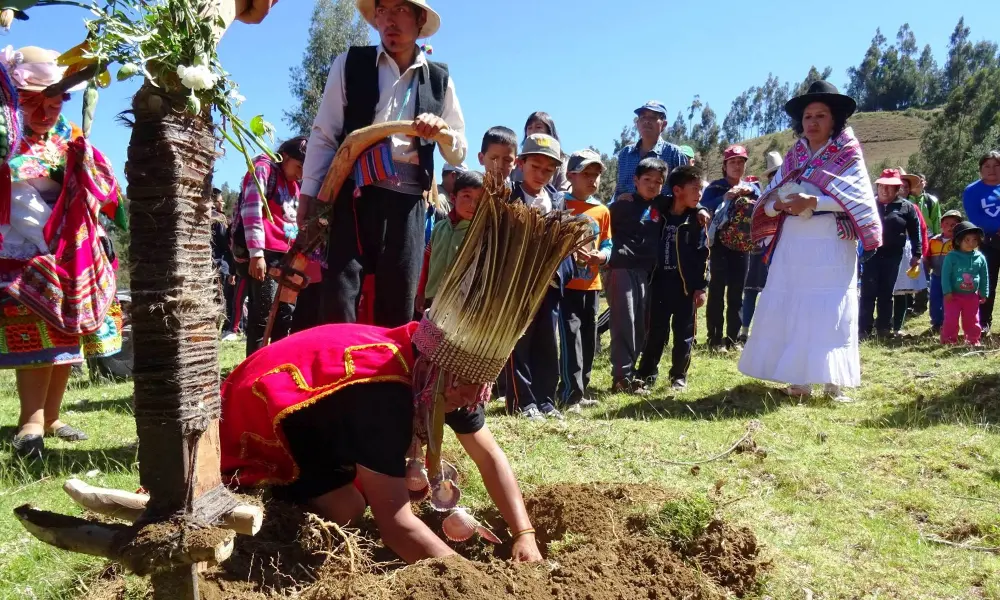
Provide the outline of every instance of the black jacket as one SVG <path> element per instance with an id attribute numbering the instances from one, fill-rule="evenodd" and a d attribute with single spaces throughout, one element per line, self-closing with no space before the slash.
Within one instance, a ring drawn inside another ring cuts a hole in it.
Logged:
<path id="1" fill-rule="evenodd" d="M 700 225 L 698 218 L 699 207 L 686 210 L 682 215 L 685 220 L 678 226 L 673 249 L 677 258 L 678 271 L 684 286 L 685 295 L 690 295 L 697 290 L 705 290 L 708 284 L 707 277 L 707 265 L 709 253 L 705 228 Z M 654 278 L 663 274 L 666 260 L 666 230 L 665 223 L 674 201 L 671 195 L 663 195 L 657 198 L 661 224 L 657 256 L 657 267 L 653 274 Z"/>
<path id="2" fill-rule="evenodd" d="M 920 236 L 920 223 L 916 208 L 910 201 L 897 199 L 887 204 L 878 202 L 878 210 L 883 226 L 883 244 L 877 252 L 884 255 L 902 255 L 907 238 L 909 238 L 914 256 L 920 256 L 922 252 L 922 244 Z"/>
<path id="3" fill-rule="evenodd" d="M 660 236 L 662 223 L 659 217 L 658 204 L 659 197 L 649 202 L 645 201 L 634 195 L 633 201 L 615 201 L 609 207 L 611 219 L 612 249 L 608 268 L 620 268 L 651 269 L 656 265 L 658 240 Z"/>
<path id="4" fill-rule="evenodd" d="M 213 262 L 216 268 L 223 277 L 227 277 L 232 274 L 236 273 L 229 242 L 229 227 L 222 221 L 216 220 L 211 223 L 211 246 Z"/>

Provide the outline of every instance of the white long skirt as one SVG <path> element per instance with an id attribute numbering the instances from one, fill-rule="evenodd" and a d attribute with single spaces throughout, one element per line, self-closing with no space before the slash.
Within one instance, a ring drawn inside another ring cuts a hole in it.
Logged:
<path id="1" fill-rule="evenodd" d="M 752 329 L 739 363 L 739 371 L 751 377 L 793 385 L 830 384 L 846 387 L 859 386 L 861 373 L 858 343 L 858 303 L 857 242 L 838 239 L 835 215 L 827 214 L 808 218 L 788 217 L 772 259 L 767 283 L 759 298 Z"/>

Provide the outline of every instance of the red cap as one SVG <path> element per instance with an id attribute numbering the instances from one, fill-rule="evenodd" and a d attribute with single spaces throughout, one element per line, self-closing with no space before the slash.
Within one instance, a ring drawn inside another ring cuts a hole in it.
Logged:
<path id="1" fill-rule="evenodd" d="M 724 163 L 733 158 L 742 158 L 748 161 L 748 153 L 746 148 L 741 145 L 730 145 L 724 152 L 723 159 Z"/>
<path id="2" fill-rule="evenodd" d="M 875 184 L 894 185 L 902 185 L 901 174 L 899 169 L 888 168 L 883 170 L 881 176 L 876 180 Z"/>

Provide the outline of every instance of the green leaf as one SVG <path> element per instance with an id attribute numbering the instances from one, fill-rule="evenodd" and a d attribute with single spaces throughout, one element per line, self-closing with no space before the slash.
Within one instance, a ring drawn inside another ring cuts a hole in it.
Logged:
<path id="1" fill-rule="evenodd" d="M 124 81 L 136 75 L 139 71 L 139 67 L 134 64 L 129 63 L 123 65 L 118 71 L 116 76 L 118 81 Z"/>
<path id="2" fill-rule="evenodd" d="M 187 97 L 187 110 L 192 114 L 198 116 L 201 112 L 201 102 L 196 95 L 193 93 Z"/>
<path id="3" fill-rule="evenodd" d="M 276 130 L 272 124 L 264 119 L 262 115 L 257 115 L 250 120 L 249 127 L 250 131 L 255 135 L 261 137 L 267 136 L 273 140 L 274 136 Z"/>

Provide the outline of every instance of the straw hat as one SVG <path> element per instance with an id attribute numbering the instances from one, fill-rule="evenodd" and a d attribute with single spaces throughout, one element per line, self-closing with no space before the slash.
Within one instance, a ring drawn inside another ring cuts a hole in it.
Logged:
<path id="1" fill-rule="evenodd" d="M 415 6 L 422 9 L 426 12 L 426 22 L 418 34 L 418 38 L 427 38 L 432 36 L 437 32 L 440 27 L 441 22 L 440 15 L 429 6 L 425 0 L 405 0 Z M 357 8 L 362 16 L 372 27 L 376 27 L 375 22 L 375 8 L 376 0 L 357 0 Z"/>
<path id="2" fill-rule="evenodd" d="M 17 89 L 24 91 L 41 91 L 62 80 L 66 67 L 58 65 L 56 61 L 60 54 L 59 52 L 35 46 L 26 46 L 15 50 L 9 46 L 0 51 L 0 60 L 6 66 L 11 79 Z M 66 92 L 78 91 L 86 87 L 87 83 L 83 82 Z"/>
<path id="3" fill-rule="evenodd" d="M 924 187 L 922 179 L 919 175 L 902 173 L 900 178 L 908 183 L 912 194 L 919 195 L 924 192 Z"/>
<path id="4" fill-rule="evenodd" d="M 765 157 L 766 165 L 765 176 L 771 176 L 783 165 L 783 157 L 778 151 L 769 151 Z"/>

